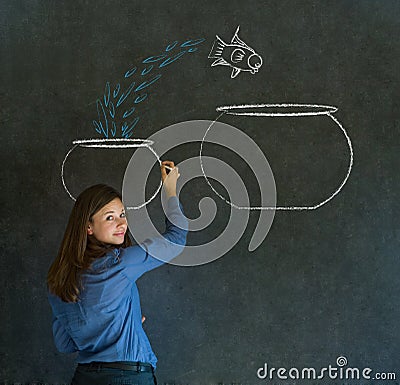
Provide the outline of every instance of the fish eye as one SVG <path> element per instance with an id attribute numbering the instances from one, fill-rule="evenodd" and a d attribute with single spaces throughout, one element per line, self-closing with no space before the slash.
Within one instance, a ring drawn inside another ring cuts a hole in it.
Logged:
<path id="1" fill-rule="evenodd" d="M 262 59 L 259 55 L 255 54 L 252 54 L 248 59 L 248 65 L 252 68 L 260 68 L 262 64 Z"/>

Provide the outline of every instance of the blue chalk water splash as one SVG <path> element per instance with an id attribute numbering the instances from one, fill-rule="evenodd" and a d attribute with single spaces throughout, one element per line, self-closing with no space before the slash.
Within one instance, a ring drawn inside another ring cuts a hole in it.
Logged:
<path id="1" fill-rule="evenodd" d="M 161 72 L 166 67 L 176 62 L 188 53 L 192 53 L 197 51 L 197 46 L 205 41 L 204 37 L 198 39 L 188 40 L 181 44 L 177 41 L 168 44 L 164 52 L 158 55 L 150 56 L 143 60 L 140 67 L 134 66 L 125 72 L 124 77 L 125 81 L 131 82 L 125 87 L 119 82 L 112 86 L 109 81 L 106 82 L 103 96 L 96 100 L 97 116 L 97 120 L 93 120 L 93 125 L 97 133 L 101 134 L 105 138 L 121 137 L 127 139 L 131 137 L 135 128 L 140 120 L 138 113 L 138 107 L 148 99 L 150 88 L 157 83 L 162 76 Z"/>

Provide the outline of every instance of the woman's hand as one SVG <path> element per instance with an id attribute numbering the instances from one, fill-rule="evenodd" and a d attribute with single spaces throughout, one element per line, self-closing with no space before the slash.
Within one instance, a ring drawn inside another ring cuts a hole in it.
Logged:
<path id="1" fill-rule="evenodd" d="M 174 196 L 176 196 L 176 186 L 177 180 L 180 176 L 179 172 L 178 167 L 175 167 L 174 162 L 170 161 L 162 161 L 161 168 L 161 173 L 163 184 L 164 189 L 166 194 L 168 198 Z M 171 169 L 167 175 L 167 169 L 165 166 L 169 167 Z"/>

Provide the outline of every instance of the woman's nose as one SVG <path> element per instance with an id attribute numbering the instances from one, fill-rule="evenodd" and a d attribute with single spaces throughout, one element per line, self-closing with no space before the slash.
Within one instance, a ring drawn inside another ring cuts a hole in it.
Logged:
<path id="1" fill-rule="evenodd" d="M 118 218 L 118 221 L 117 226 L 125 225 L 127 222 L 126 218 Z"/>

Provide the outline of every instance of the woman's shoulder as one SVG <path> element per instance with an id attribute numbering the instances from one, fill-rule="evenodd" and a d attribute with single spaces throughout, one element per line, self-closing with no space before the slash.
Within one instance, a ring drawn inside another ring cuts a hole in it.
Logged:
<path id="1" fill-rule="evenodd" d="M 117 259 L 121 262 L 128 259 L 133 260 L 131 259 L 139 258 L 143 256 L 143 254 L 146 254 L 146 249 L 143 244 L 136 244 L 126 247 L 122 247 L 116 250 L 117 255 Z"/>

